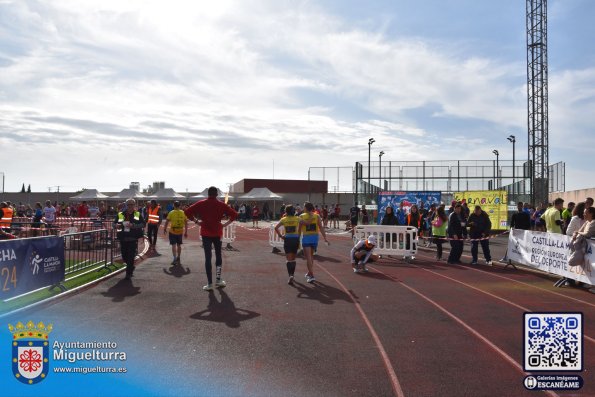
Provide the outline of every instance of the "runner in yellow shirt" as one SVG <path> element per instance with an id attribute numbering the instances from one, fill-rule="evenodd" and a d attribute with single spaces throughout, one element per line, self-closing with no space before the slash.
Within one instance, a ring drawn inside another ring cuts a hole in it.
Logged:
<path id="1" fill-rule="evenodd" d="M 300 242 L 300 237 L 302 222 L 299 216 L 295 216 L 295 208 L 291 205 L 287 205 L 285 209 L 285 215 L 278 223 L 275 227 L 275 231 L 280 238 L 284 240 L 284 249 L 287 261 L 286 264 L 289 278 L 288 280 L 288 284 L 292 285 L 294 280 L 294 274 L 296 266 L 295 258 L 299 248 Z M 282 235 L 281 228 L 285 231 Z"/>
<path id="2" fill-rule="evenodd" d="M 318 244 L 318 236 L 319 232 L 323 235 L 324 241 L 328 244 L 324 228 L 323 228 L 320 216 L 314 213 L 314 206 L 309 202 L 305 202 L 304 207 L 305 212 L 300 217 L 303 223 L 301 227 L 302 235 L 302 245 L 307 264 L 308 272 L 305 276 L 308 283 L 314 282 L 315 278 L 313 272 L 313 255 L 317 248 Z"/>
<path id="3" fill-rule="evenodd" d="M 188 219 L 183 210 L 180 210 L 180 201 L 174 201 L 174 209 L 168 213 L 164 228 L 164 233 L 166 235 L 168 226 L 171 223 L 169 234 L 169 240 L 172 247 L 172 253 L 174 258 L 171 265 L 181 265 L 180 259 L 182 247 L 182 235 L 187 238 L 188 223 Z"/>

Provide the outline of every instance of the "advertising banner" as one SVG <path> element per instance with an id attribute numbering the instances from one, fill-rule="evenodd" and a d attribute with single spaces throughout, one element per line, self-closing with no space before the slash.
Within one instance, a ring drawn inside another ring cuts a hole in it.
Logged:
<path id="1" fill-rule="evenodd" d="M 492 191 L 483 190 L 485 191 L 472 191 L 454 192 L 454 200 L 463 202 L 464 200 L 466 202 L 470 210 L 473 211 L 475 205 L 480 205 L 485 212 L 489 215 L 493 230 L 505 230 L 508 226 L 508 219 L 507 192 L 502 190 Z"/>
<path id="2" fill-rule="evenodd" d="M 412 204 L 417 204 L 418 208 L 423 201 L 424 205 L 424 209 L 428 209 L 432 203 L 433 204 L 439 205 L 441 200 L 441 192 L 437 191 L 410 191 L 408 192 L 392 191 L 381 192 L 378 197 L 378 223 L 379 225 L 385 214 L 387 206 L 391 206 L 395 210 L 399 207 L 401 202 L 404 202 L 404 206 L 408 211 Z"/>
<path id="3" fill-rule="evenodd" d="M 41 238 L 19 239 L 0 241 L 0 299 L 4 300 L 40 288 L 56 284 L 63 280 L 65 272 L 64 249 L 64 240 L 60 237 L 39 237 Z"/>
<path id="4" fill-rule="evenodd" d="M 512 261 L 547 272 L 593 285 L 595 284 L 595 275 L 593 271 L 595 264 L 595 257 L 592 252 L 595 247 L 595 242 L 590 240 L 585 254 L 583 266 L 568 266 L 568 259 L 570 255 L 570 247 L 571 238 L 565 235 L 542 232 L 513 229 L 509 236 L 507 256 Z"/>

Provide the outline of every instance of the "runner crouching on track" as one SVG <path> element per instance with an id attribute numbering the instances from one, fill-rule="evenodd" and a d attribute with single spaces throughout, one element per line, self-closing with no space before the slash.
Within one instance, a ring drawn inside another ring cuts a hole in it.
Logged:
<path id="1" fill-rule="evenodd" d="M 298 251 L 300 243 L 300 227 L 303 223 L 298 216 L 295 216 L 295 208 L 291 205 L 287 205 L 285 208 L 285 215 L 278 223 L 275 227 L 275 231 L 280 238 L 284 240 L 284 249 L 287 261 L 286 265 L 289 278 L 288 280 L 288 284 L 293 285 L 294 275 L 296 267 L 296 255 Z M 285 229 L 283 236 L 280 231 L 281 226 Z"/>
<path id="2" fill-rule="evenodd" d="M 381 257 L 373 253 L 374 249 L 375 249 L 377 244 L 377 240 L 376 236 L 372 235 L 366 239 L 362 239 L 355 244 L 351 251 L 350 257 L 354 273 L 367 272 L 366 263 L 370 261 L 376 261 Z"/>
<path id="3" fill-rule="evenodd" d="M 317 248 L 319 239 L 318 234 L 321 233 L 327 245 L 329 244 L 326 235 L 324 228 L 323 228 L 320 216 L 314 213 L 314 206 L 309 202 L 304 202 L 304 208 L 305 212 L 300 216 L 302 223 L 301 229 L 303 237 L 302 238 L 302 247 L 307 264 L 308 272 L 305 276 L 308 283 L 314 282 L 315 278 L 313 272 L 313 255 Z"/>

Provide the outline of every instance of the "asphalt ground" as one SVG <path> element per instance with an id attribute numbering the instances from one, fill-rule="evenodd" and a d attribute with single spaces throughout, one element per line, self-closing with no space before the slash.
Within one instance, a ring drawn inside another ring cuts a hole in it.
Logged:
<path id="1" fill-rule="evenodd" d="M 204 255 L 195 228 L 185 242 L 181 267 L 170 266 L 172 258 L 167 240 L 160 235 L 157 249 L 162 255 L 145 258 L 137 267 L 133 281 L 127 282 L 119 275 L 71 297 L 28 312 L 27 317 L 42 317 L 58 323 L 80 319 L 80 331 L 94 336 L 126 337 L 126 346 L 134 350 L 132 355 L 145 363 L 146 376 L 162 386 L 154 395 L 313 396 L 533 396 L 547 393 L 524 390 L 523 385 L 523 313 L 527 311 L 578 311 L 584 313 L 584 388 L 577 392 L 556 392 L 560 395 L 595 396 L 595 357 L 592 353 L 595 346 L 595 296 L 582 289 L 553 288 L 554 278 L 537 272 L 492 266 L 449 265 L 435 261 L 432 249 L 421 248 L 413 263 L 389 256 L 372 265 L 368 274 L 353 274 L 348 257 L 352 242 L 347 234 L 330 234 L 330 246 L 321 245 L 315 261 L 316 282 L 308 285 L 304 279 L 306 268 L 304 258 L 298 258 L 295 286 L 288 286 L 284 255 L 272 252 L 268 242 L 268 224 L 256 230 L 239 225 L 233 249 L 224 251 L 224 278 L 228 284 L 227 288 L 205 293 Z M 503 238 L 492 245 L 503 247 L 507 239 Z M 502 254 L 497 247 L 492 257 L 499 259 Z"/>

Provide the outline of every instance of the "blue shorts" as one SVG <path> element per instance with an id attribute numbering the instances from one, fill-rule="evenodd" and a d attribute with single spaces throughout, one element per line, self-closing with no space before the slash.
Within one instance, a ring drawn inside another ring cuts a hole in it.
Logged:
<path id="1" fill-rule="evenodd" d="M 302 240 L 302 247 L 310 247 L 316 250 L 318 243 L 319 238 L 318 234 L 314 235 L 303 235 Z"/>

